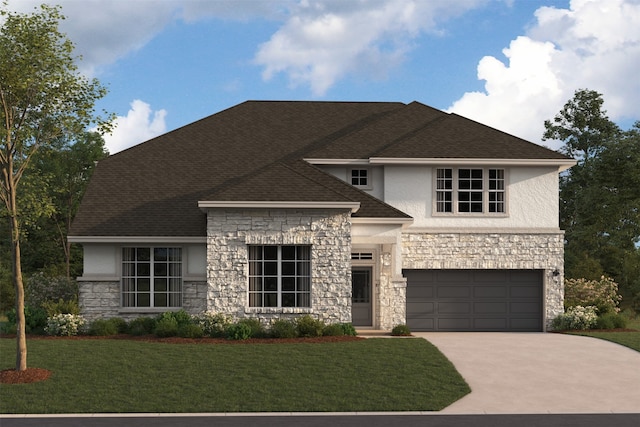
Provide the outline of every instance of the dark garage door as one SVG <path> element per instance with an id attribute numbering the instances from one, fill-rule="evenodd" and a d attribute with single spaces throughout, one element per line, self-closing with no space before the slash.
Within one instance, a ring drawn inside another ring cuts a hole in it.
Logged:
<path id="1" fill-rule="evenodd" d="M 407 324 L 412 331 L 542 331 L 542 293 L 543 283 L 541 270 L 402 270 L 407 280 L 407 291 L 406 300 Z"/>

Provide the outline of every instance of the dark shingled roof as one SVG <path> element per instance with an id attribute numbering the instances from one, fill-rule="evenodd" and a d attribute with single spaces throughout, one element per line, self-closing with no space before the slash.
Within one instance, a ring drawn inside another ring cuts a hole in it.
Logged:
<path id="1" fill-rule="evenodd" d="M 372 157 L 423 158 L 568 159 L 563 155 L 453 114 L 448 114 L 416 102 L 407 105 L 400 103 L 248 101 L 99 161 L 69 235 L 77 236 L 206 236 L 206 214 L 198 208 L 198 201 L 270 201 L 359 202 L 362 208 L 353 217 L 394 218 L 409 218 L 406 214 L 300 159 L 364 159 Z"/>

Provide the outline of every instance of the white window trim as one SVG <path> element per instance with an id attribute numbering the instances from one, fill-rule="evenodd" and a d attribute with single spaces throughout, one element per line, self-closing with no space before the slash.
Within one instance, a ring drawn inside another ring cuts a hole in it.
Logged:
<path id="1" fill-rule="evenodd" d="M 509 168 L 498 166 L 475 166 L 471 165 L 457 166 L 443 166 L 433 167 L 432 179 L 433 183 L 432 188 L 432 216 L 437 217 L 509 217 Z M 458 169 L 483 169 L 483 212 L 458 212 Z M 452 212 L 439 212 L 437 209 L 437 173 L 438 169 L 452 169 Z M 489 212 L 489 169 L 499 169 L 504 171 L 504 212 Z"/>
<path id="2" fill-rule="evenodd" d="M 371 168 L 367 167 L 353 167 L 348 169 L 347 176 L 348 183 L 357 188 L 364 190 L 373 190 L 372 179 L 372 172 Z M 367 173 L 367 185 L 356 185 L 352 183 L 352 174 L 354 170 L 365 170 Z"/>

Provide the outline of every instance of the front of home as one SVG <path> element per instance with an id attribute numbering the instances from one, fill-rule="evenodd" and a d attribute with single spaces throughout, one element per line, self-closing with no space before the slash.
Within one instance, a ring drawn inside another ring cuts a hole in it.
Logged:
<path id="1" fill-rule="evenodd" d="M 81 310 L 86 317 L 134 317 L 182 308 L 193 314 L 210 311 L 265 320 L 309 314 L 328 323 L 349 322 L 360 328 L 389 329 L 404 322 L 414 331 L 542 331 L 563 308 L 563 234 L 558 225 L 558 173 L 576 163 L 563 155 L 464 118 L 417 103 L 283 102 L 249 101 L 111 156 L 98 164 L 68 238 L 84 246 L 84 272 L 79 279 Z"/>

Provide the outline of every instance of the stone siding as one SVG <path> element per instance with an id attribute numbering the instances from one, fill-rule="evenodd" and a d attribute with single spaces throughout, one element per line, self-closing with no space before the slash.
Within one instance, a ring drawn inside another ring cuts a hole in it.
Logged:
<path id="1" fill-rule="evenodd" d="M 119 317 L 128 320 L 143 316 L 155 316 L 165 311 L 176 310 L 181 308 L 154 308 L 150 309 L 120 308 L 120 281 L 79 281 L 79 299 L 81 314 L 89 321 L 101 318 Z M 183 309 L 191 314 L 198 314 L 206 310 L 206 282 L 198 282 L 184 281 L 183 286 Z"/>
<path id="2" fill-rule="evenodd" d="M 564 236 L 562 232 L 538 234 L 491 233 L 403 233 L 403 269 L 536 269 L 544 271 L 544 300 L 545 324 L 548 328 L 553 318 L 563 312 L 563 302 L 564 298 L 563 285 L 564 248 L 563 244 Z M 554 271 L 560 274 L 554 275 Z"/>
<path id="3" fill-rule="evenodd" d="M 374 320 L 374 327 L 384 330 L 390 330 L 396 325 L 406 323 L 406 279 L 402 278 L 393 278 L 392 263 L 392 254 L 386 251 L 381 253 L 380 258 L 380 276 L 379 281 L 377 319 Z"/>
<path id="4" fill-rule="evenodd" d="M 278 318 L 290 318 L 308 314 L 327 323 L 351 322 L 351 271 L 350 267 L 351 241 L 350 211 L 331 209 L 312 209 L 308 210 L 284 209 L 210 209 L 208 213 L 207 238 L 208 291 L 207 309 L 215 312 L 228 314 L 236 318 L 257 318 L 266 323 Z M 256 308 L 248 306 L 248 245 L 311 245 L 311 308 Z"/>

